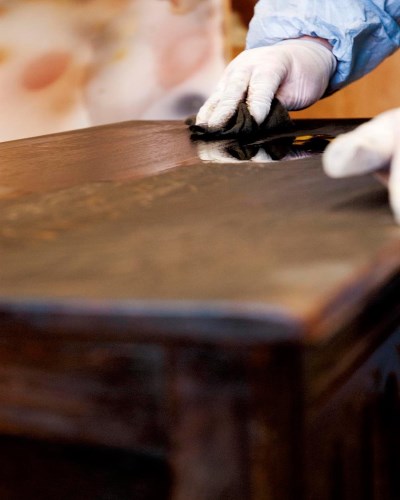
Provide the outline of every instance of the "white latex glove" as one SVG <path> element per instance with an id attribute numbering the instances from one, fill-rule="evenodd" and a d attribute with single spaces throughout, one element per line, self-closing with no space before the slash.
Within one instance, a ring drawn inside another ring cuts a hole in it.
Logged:
<path id="1" fill-rule="evenodd" d="M 330 79 L 336 68 L 336 59 L 328 48 L 316 41 L 300 39 L 284 41 L 272 46 L 256 48 L 247 50 L 238 55 L 226 68 L 216 89 L 199 111 L 196 120 L 197 125 L 207 126 L 210 130 L 217 130 L 225 125 L 236 109 L 239 102 L 247 92 L 247 103 L 250 113 L 258 124 L 262 123 L 268 114 L 273 97 L 276 96 L 288 110 L 296 110 L 304 108 L 312 104 L 321 98 L 327 87 Z"/>
<path id="2" fill-rule="evenodd" d="M 387 184 L 389 191 L 390 202 L 397 222 L 400 224 L 400 107 L 383 113 L 352 131 L 337 137 L 327 148 L 323 156 L 323 164 L 325 172 L 332 177 L 343 177 L 374 172 L 386 167 L 390 167 Z"/>

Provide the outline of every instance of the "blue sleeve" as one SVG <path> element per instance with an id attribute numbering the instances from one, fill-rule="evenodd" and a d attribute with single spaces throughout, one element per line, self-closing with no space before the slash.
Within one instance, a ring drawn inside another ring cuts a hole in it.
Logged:
<path id="1" fill-rule="evenodd" d="M 400 18 L 400 0 L 259 0 L 255 10 L 255 14 L 249 26 L 246 49 L 275 44 L 286 39 L 292 39 L 305 35 L 327 39 L 332 45 L 334 54 L 338 62 L 336 71 L 331 80 L 328 92 L 333 92 L 366 74 L 376 67 L 382 60 L 394 52 L 400 45 L 400 28 L 398 22 Z"/>

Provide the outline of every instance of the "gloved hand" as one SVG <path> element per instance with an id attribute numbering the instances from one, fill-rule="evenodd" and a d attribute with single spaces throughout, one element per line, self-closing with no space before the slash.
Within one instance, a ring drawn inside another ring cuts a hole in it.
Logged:
<path id="1" fill-rule="evenodd" d="M 284 41 L 272 46 L 255 48 L 247 50 L 238 55 L 227 67 L 215 91 L 200 109 L 195 124 L 205 126 L 212 130 L 216 130 L 224 126 L 229 119 L 234 113 L 240 101 L 247 92 L 247 105 L 250 113 L 259 125 L 263 122 L 268 114 L 273 97 L 276 96 L 288 110 L 297 110 L 309 106 L 321 98 L 327 87 L 330 79 L 336 68 L 336 60 L 331 51 L 320 43 L 311 39 L 297 39 Z"/>
<path id="2" fill-rule="evenodd" d="M 352 131 L 337 137 L 326 149 L 323 156 L 323 164 L 325 172 L 332 177 L 342 177 L 373 172 L 389 167 L 387 186 L 389 190 L 390 203 L 397 222 L 400 224 L 400 107 L 383 113 Z"/>

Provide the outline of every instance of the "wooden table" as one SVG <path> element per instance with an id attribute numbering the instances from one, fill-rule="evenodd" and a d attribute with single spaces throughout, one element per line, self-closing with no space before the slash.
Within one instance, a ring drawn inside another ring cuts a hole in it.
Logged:
<path id="1" fill-rule="evenodd" d="M 400 230 L 392 220 L 385 189 L 372 176 L 333 181 L 323 175 L 319 153 L 294 161 L 259 162 L 202 162 L 197 153 L 212 146 L 191 142 L 184 125 L 176 122 L 131 122 L 0 144 L 0 440 L 3 452 L 0 461 L 0 498 L 5 499 L 157 499 L 190 500 L 387 499 L 400 498 L 399 378 L 400 330 Z M 353 128 L 358 121 L 298 122 L 295 136 L 333 134 Z M 279 137 L 290 149 L 293 139 Z"/>

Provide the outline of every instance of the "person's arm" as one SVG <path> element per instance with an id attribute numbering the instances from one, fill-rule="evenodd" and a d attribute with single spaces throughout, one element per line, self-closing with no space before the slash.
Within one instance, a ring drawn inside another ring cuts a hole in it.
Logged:
<path id="1" fill-rule="evenodd" d="M 275 96 L 287 110 L 296 110 L 304 108 L 312 104 L 322 97 L 328 87 L 329 81 L 336 68 L 336 60 L 326 42 L 301 37 L 297 39 L 281 41 L 272 46 L 259 47 L 243 51 L 227 67 L 215 90 L 198 112 L 196 119 L 196 124 L 212 132 L 223 129 L 235 113 L 240 102 L 245 101 L 250 114 L 258 125 L 262 124 L 268 115 Z"/>
<path id="2" fill-rule="evenodd" d="M 250 24 L 247 40 L 247 48 L 228 65 L 216 89 L 199 111 L 196 122 L 214 131 L 222 128 L 234 114 L 239 102 L 245 97 L 250 113 L 260 125 L 268 114 L 273 97 L 277 97 L 288 110 L 296 110 L 309 106 L 325 95 L 333 92 L 370 71 L 400 45 L 400 28 L 396 21 L 400 14 L 400 3 L 392 0 L 299 0 L 260 0 L 256 6 L 255 14 Z"/>
<path id="3" fill-rule="evenodd" d="M 337 90 L 371 71 L 385 58 L 394 52 L 400 45 L 400 2 L 394 0 L 260 0 L 255 7 L 255 14 L 249 26 L 246 48 L 251 49 L 258 47 L 270 46 L 287 39 L 296 39 L 303 36 L 316 37 L 327 40 L 337 61 L 336 71 L 330 79 L 329 92 Z"/>

